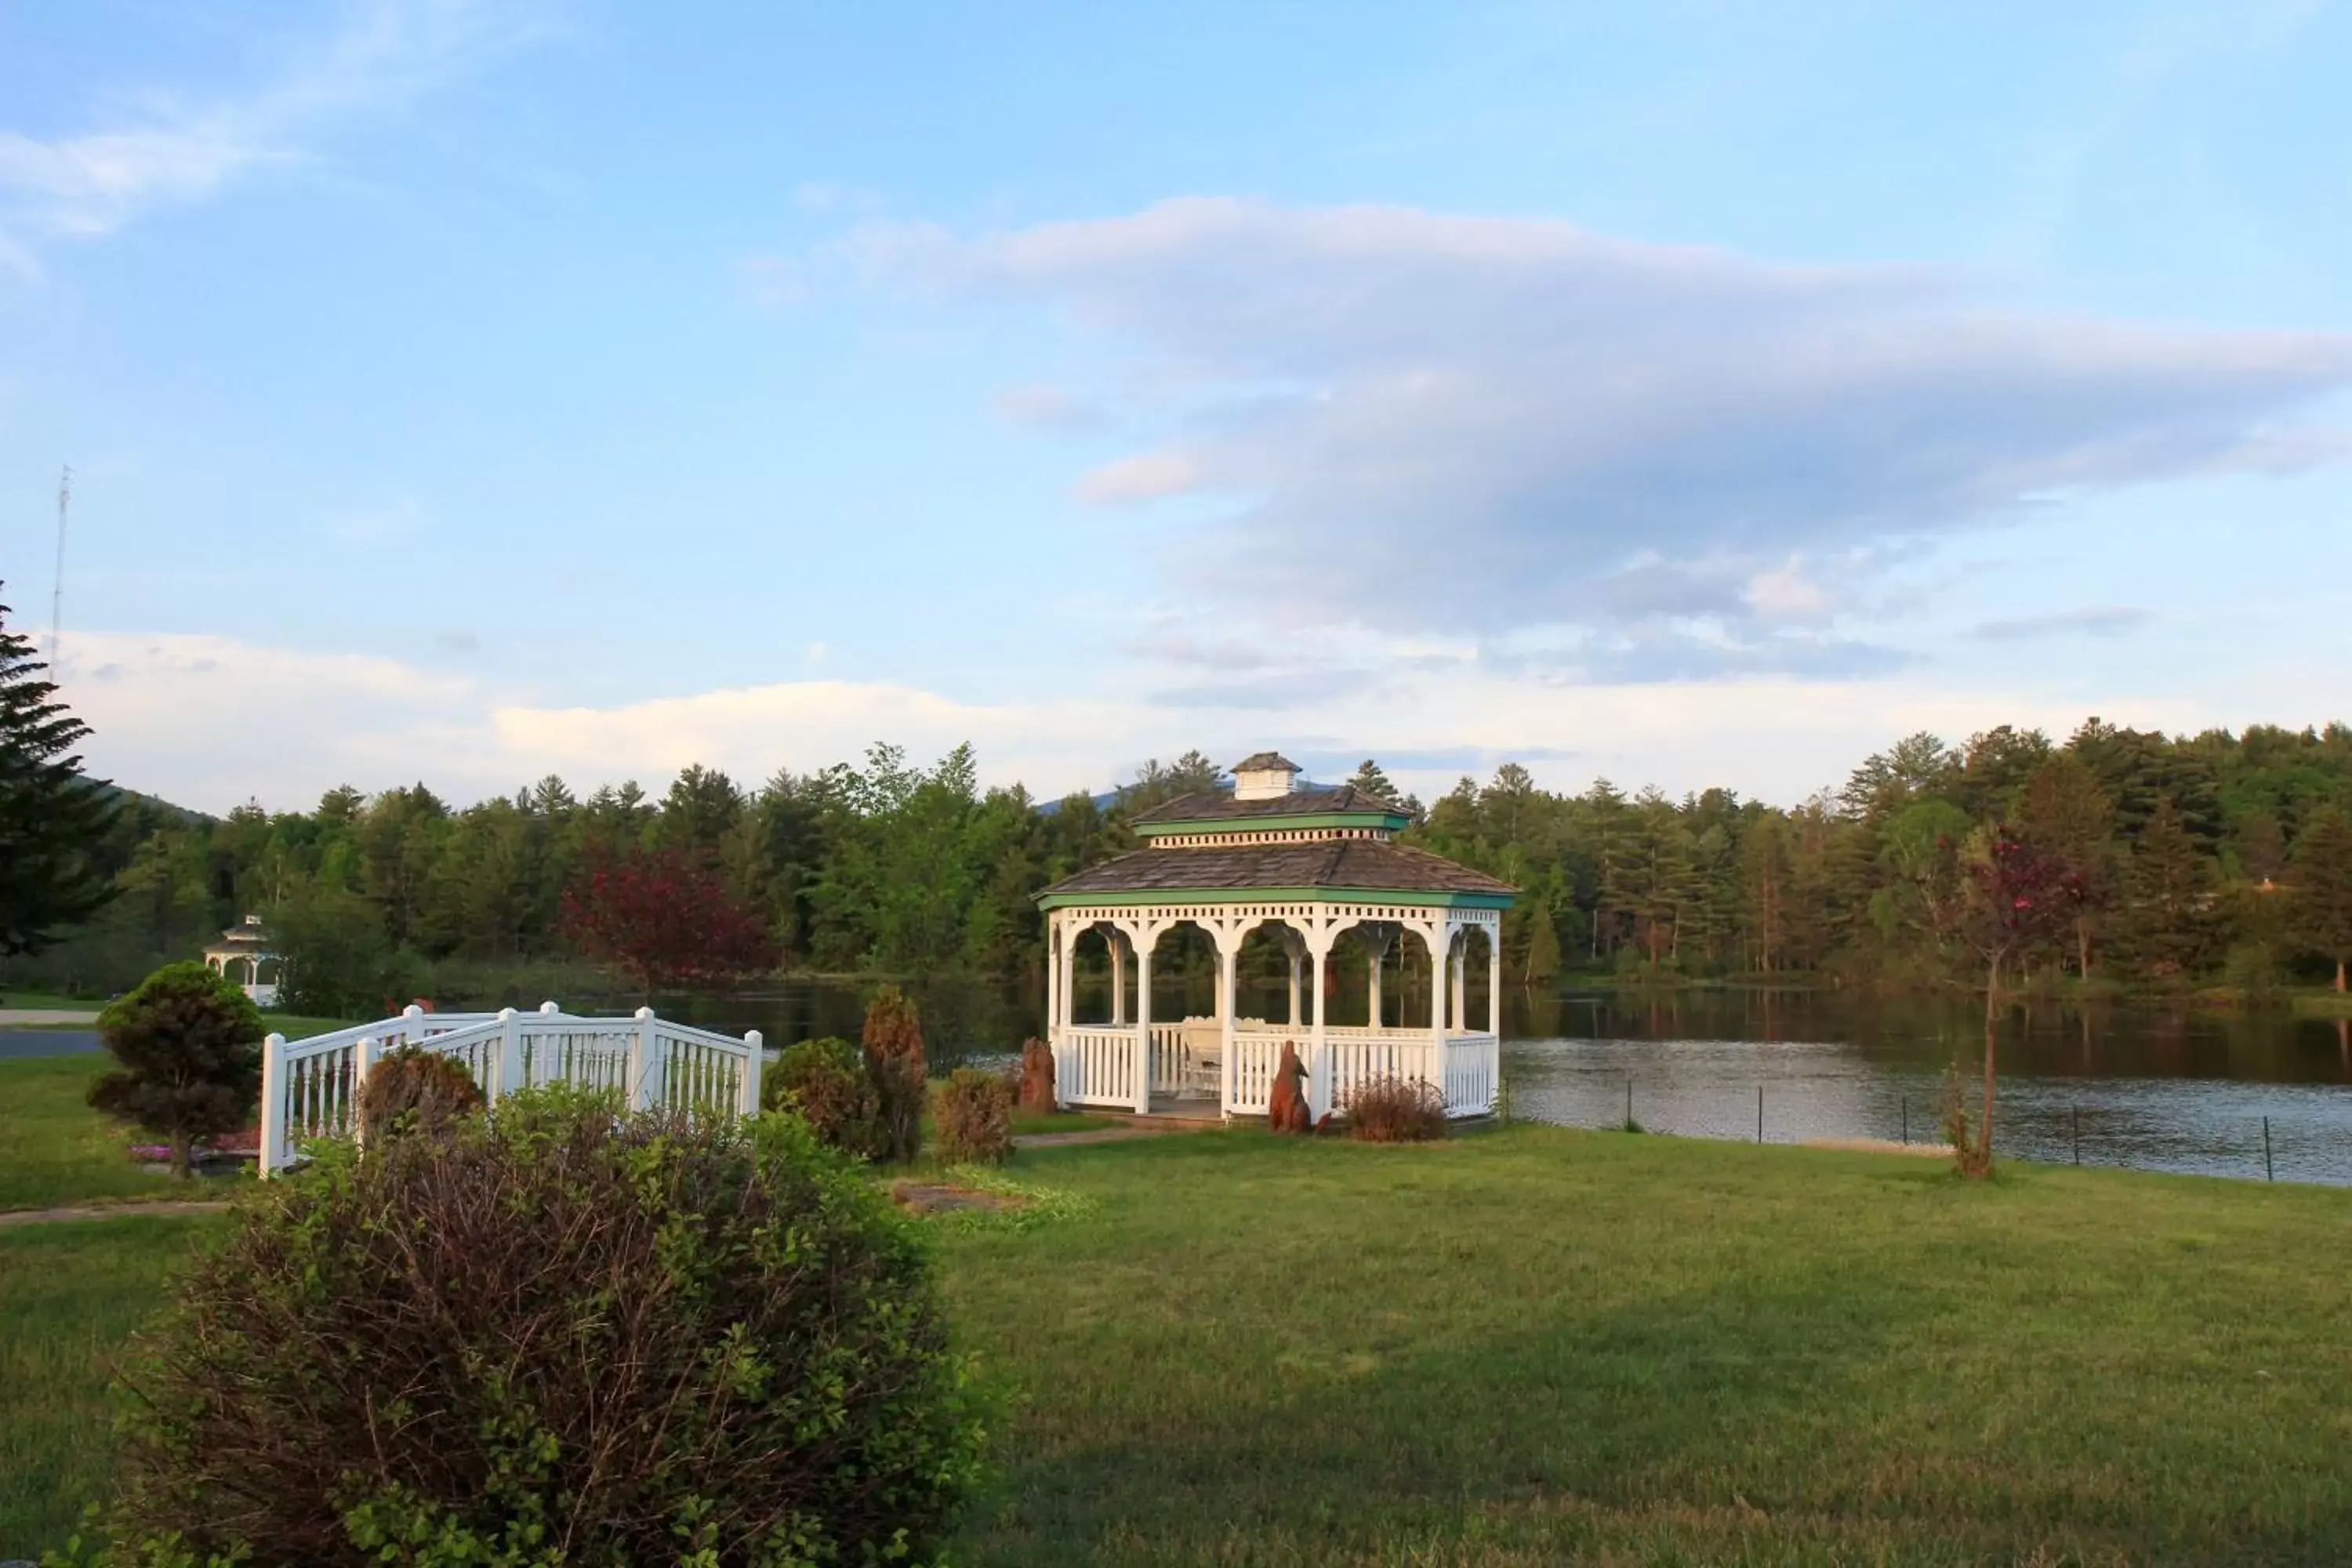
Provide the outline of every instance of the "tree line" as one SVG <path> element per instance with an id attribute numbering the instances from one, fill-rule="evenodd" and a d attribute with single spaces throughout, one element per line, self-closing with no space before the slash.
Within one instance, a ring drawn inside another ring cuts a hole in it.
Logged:
<path id="1" fill-rule="evenodd" d="M 1147 764 L 1120 789 L 1040 803 L 1018 784 L 982 789 L 969 744 L 924 767 L 887 744 L 851 763 L 745 784 L 717 769 L 690 765 L 656 798 L 632 783 L 579 793 L 557 776 L 460 808 L 421 783 L 369 795 L 341 786 L 309 810 L 272 812 L 252 803 L 217 820 L 84 779 L 73 752 L 85 735 L 0 609 L 0 983 L 112 992 L 195 950 L 247 911 L 264 915 L 310 1005 L 340 1012 L 420 993 L 470 998 L 579 985 L 583 954 L 610 965 L 628 952 L 628 925 L 658 926 L 686 884 L 701 930 L 726 932 L 732 973 L 779 971 L 1031 978 L 1042 970 L 1044 923 L 1033 898 L 1049 881 L 1138 845 L 1131 819 L 1172 796 L 1226 782 L 1200 751 Z M 2064 740 L 2003 726 L 1954 745 L 1917 733 L 1864 761 L 1841 785 L 1786 809 L 1717 787 L 1675 798 L 1600 781 L 1573 795 L 1544 789 L 1515 763 L 1421 805 L 1367 760 L 1350 781 L 1403 805 L 1414 820 L 1405 838 L 1509 880 L 1524 893 L 1503 924 L 1505 973 L 1528 984 L 1594 969 L 1654 979 L 1757 976 L 1922 984 L 1963 980 L 1974 968 L 1959 892 L 1990 837 L 2014 839 L 2064 870 L 2070 890 L 2066 925 L 2013 955 L 2029 978 L 2260 990 L 2294 977 L 2343 981 L 2352 933 L 2352 727 L 2173 736 L 2090 720 Z M 649 963 L 636 978 L 719 979 L 687 951 L 670 972 Z"/>

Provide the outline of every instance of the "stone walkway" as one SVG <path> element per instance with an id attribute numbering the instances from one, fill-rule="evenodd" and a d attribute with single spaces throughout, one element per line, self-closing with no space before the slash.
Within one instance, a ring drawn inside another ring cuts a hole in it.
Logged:
<path id="1" fill-rule="evenodd" d="M 0 1007 L 0 1026 L 94 1024 L 99 1016 L 98 1010 Z"/>

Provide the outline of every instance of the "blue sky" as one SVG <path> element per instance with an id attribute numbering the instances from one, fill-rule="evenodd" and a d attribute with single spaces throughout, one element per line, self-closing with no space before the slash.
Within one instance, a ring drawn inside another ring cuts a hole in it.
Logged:
<path id="1" fill-rule="evenodd" d="M 1114 782 L 1148 755 L 1279 746 L 1322 773 L 1374 754 L 1423 790 L 1517 757 L 1555 785 L 1721 783 L 1791 802 L 1905 731 L 2108 719 L 2169 729 L 2341 719 L 2352 602 L 2352 12 L 2338 4 L 1277 6 L 625 6 L 589 0 L 434 0 L 200 7 L 94 0 L 0 12 L 0 574 L 20 621 L 46 624 L 58 468 L 78 472 L 61 670 L 101 772 L 199 806 L 305 805 L 328 784 L 426 781 L 463 800 L 541 774 L 660 784 L 684 762 L 805 770 L 894 739 L 923 756 L 971 738 L 987 776 L 1051 792 Z"/>

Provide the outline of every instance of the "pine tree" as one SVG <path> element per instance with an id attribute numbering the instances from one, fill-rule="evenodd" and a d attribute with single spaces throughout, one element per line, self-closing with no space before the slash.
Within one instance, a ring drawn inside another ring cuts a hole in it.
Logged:
<path id="1" fill-rule="evenodd" d="M 2347 963 L 2352 963 L 2352 820 L 2332 805 L 2315 814 L 2295 843 L 2291 866 L 2290 931 L 2300 948 L 2335 960 L 2335 987 L 2340 993 L 2346 991 Z"/>
<path id="2" fill-rule="evenodd" d="M 2210 953 L 2214 922 L 2214 864 L 2195 841 L 2169 795 L 2158 796 L 2128 864 L 2122 922 L 2124 938 L 2144 971 L 2156 977 L 2171 978 L 2193 974 Z"/>
<path id="3" fill-rule="evenodd" d="M 112 882 L 91 855 L 111 826 L 115 808 L 102 786 L 84 776 L 77 748 L 91 732 L 60 700 L 28 638 L 8 629 L 8 606 L 0 603 L 0 956 L 37 952 L 58 941 L 61 928 L 82 922 L 99 911 L 113 896 Z"/>

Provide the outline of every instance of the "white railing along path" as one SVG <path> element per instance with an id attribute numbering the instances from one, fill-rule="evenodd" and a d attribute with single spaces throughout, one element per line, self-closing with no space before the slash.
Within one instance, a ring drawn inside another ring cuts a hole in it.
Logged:
<path id="1" fill-rule="evenodd" d="M 491 1102 L 520 1089 L 558 1084 L 619 1091 L 632 1109 L 755 1115 L 759 1109 L 763 1043 L 759 1030 L 735 1037 L 661 1019 L 646 1007 L 627 1017 L 585 1017 L 562 1013 L 551 1000 L 534 1013 L 428 1013 L 414 1005 L 395 1017 L 293 1041 L 273 1033 L 265 1041 L 259 1169 L 263 1177 L 297 1163 L 303 1140 L 355 1134 L 359 1097 L 369 1072 L 384 1053 L 403 1046 L 417 1047 L 458 1059 Z"/>

